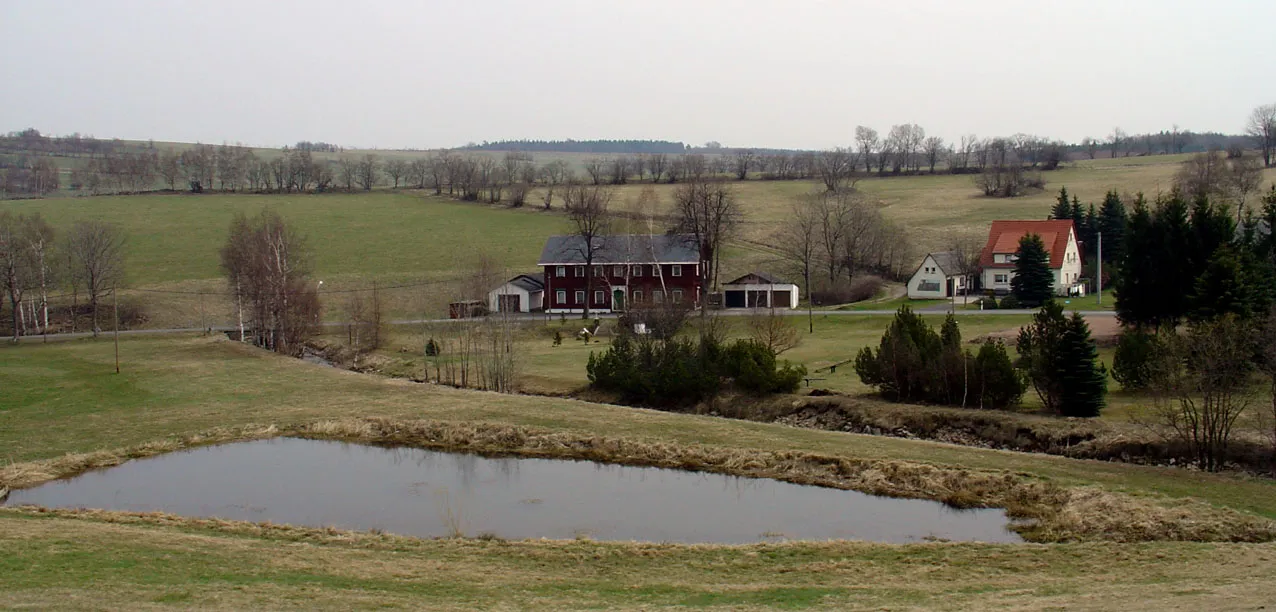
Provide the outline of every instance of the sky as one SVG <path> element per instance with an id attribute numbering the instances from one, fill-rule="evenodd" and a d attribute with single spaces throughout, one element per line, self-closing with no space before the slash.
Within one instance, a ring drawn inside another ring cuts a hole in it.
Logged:
<path id="1" fill-rule="evenodd" d="M 914 123 L 951 142 L 968 133 L 984 137 L 1026 133 L 1070 141 L 1104 137 L 1117 126 L 1132 134 L 1172 128 L 1239 133 L 1253 107 L 1276 102 L 1274 2 L 1137 0 L 1034 2 L 967 1 L 663 0 L 628 1 L 514 0 L 248 1 L 0 0 L 0 132 L 33 127 L 52 134 L 277 146 L 307 140 L 364 148 L 432 148 L 503 139 L 657 139 L 736 146 L 819 149 L 852 144 L 856 125 L 872 126 L 884 135 L 893 124 Z"/>

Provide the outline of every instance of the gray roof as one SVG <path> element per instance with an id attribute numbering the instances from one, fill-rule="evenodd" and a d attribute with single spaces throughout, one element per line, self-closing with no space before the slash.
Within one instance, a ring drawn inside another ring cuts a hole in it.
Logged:
<path id="1" fill-rule="evenodd" d="M 510 279 L 508 283 L 530 292 L 543 291 L 544 285 L 542 278 L 528 274 L 523 274 Z"/>
<path id="2" fill-rule="evenodd" d="M 674 234 L 652 235 L 637 234 L 602 236 L 594 239 L 602 244 L 595 244 L 593 263 L 598 264 L 629 263 L 682 263 L 693 264 L 699 261 L 698 243 L 693 236 Z M 563 236 L 550 236 L 543 249 L 537 265 L 574 264 L 585 264 L 585 240 L 577 235 Z"/>
<path id="3" fill-rule="evenodd" d="M 782 280 L 770 274 L 761 272 L 753 272 L 723 284 L 730 285 L 744 284 L 754 276 L 766 284 L 793 284 L 787 281 Z"/>
<path id="4" fill-rule="evenodd" d="M 950 252 L 938 252 L 930 253 L 929 256 L 935 261 L 942 272 L 947 276 L 955 276 L 961 273 L 960 259 L 957 253 L 949 251 Z"/>

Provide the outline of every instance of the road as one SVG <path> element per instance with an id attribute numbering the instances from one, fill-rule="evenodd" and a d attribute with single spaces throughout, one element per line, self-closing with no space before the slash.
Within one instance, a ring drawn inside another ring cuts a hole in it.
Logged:
<path id="1" fill-rule="evenodd" d="M 896 310 L 816 310 L 812 315 L 819 317 L 889 316 L 895 314 Z M 207 331 L 201 328 L 169 328 L 122 330 L 118 333 L 122 336 L 139 336 L 196 333 Z M 955 316 L 997 316 L 1032 315 L 1038 311 L 1031 309 L 1014 309 L 1010 310 L 955 310 Z M 51 334 L 42 337 L 37 335 L 23 337 L 24 342 L 58 341 L 92 337 L 92 332 Z M 455 319 L 405 319 L 388 321 L 392 325 L 450 324 L 460 321 Z M 512 320 L 519 321 L 546 322 L 559 319 L 560 315 L 530 314 L 509 315 Z M 1114 317 L 1114 311 L 1064 311 L 1069 314 L 1077 312 L 1087 317 Z M 752 310 L 717 310 L 715 314 L 722 316 L 749 316 L 757 312 Z M 805 317 L 808 313 L 804 310 L 775 310 L 776 314 L 795 317 Z M 947 314 L 947 307 L 932 307 L 920 310 L 918 314 Z M 231 326 L 212 326 L 209 330 L 219 333 L 233 332 L 236 328 Z M 346 324 L 341 322 L 324 322 L 324 328 L 340 328 Z M 591 318 L 614 319 L 616 314 L 605 313 L 591 316 Z M 98 336 L 110 337 L 113 331 L 103 329 Z M 568 314 L 566 320 L 580 320 L 580 316 Z"/>

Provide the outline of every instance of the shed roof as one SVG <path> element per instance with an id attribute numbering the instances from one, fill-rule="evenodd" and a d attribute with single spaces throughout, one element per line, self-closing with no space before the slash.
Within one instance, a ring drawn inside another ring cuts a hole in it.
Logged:
<path id="1" fill-rule="evenodd" d="M 994 254 L 1012 254 L 1017 252 L 1019 240 L 1028 234 L 1036 234 L 1041 237 L 1050 258 L 1050 268 L 1062 268 L 1069 238 L 1073 235 L 1073 220 L 1022 221 L 1018 220 L 999 220 L 992 222 L 987 243 L 981 253 L 980 265 L 984 267 L 1008 267 L 1013 264 L 1001 263 L 994 263 Z"/>
<path id="2" fill-rule="evenodd" d="M 634 234 L 603 236 L 595 239 L 602 244 L 595 246 L 593 260 L 594 264 L 616 264 L 673 263 L 694 264 L 699 262 L 699 245 L 693 235 L 665 234 L 656 235 Z M 543 249 L 537 265 L 585 264 L 585 241 L 580 235 L 550 236 Z"/>
<path id="3" fill-rule="evenodd" d="M 543 291 L 544 287 L 544 283 L 542 279 L 532 275 L 526 274 L 521 274 L 507 281 L 507 283 L 515 286 L 530 292 Z"/>
<path id="4" fill-rule="evenodd" d="M 729 285 L 756 284 L 794 284 L 787 281 L 782 280 L 769 274 L 761 272 L 751 272 L 747 274 L 724 284 Z"/>

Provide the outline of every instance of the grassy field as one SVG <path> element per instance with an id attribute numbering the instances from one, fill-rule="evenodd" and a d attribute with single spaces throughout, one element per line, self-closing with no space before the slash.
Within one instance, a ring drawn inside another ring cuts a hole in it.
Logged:
<path id="1" fill-rule="evenodd" d="M 730 547 L 574 542 L 437 541 L 148 516 L 66 512 L 45 513 L 0 509 L 0 587 L 7 605 L 34 607 L 326 607 L 539 608 L 644 607 L 985 609 L 991 607 L 1108 609 L 1112 607 L 1252 608 L 1270 600 L 1276 546 L 1163 542 L 1136 544 L 1083 543 L 1015 546 L 958 544 L 884 545 L 853 543 L 774 544 Z M 1101 463 L 656 412 L 559 399 L 469 392 L 364 376 L 291 360 L 214 338 L 128 339 L 122 343 L 123 375 L 113 375 L 110 343 L 82 341 L 0 348 L 6 391 L 0 398 L 0 448 L 7 463 L 51 459 L 67 454 L 119 448 L 217 428 L 373 416 L 526 426 L 570 435 L 603 436 L 654 443 L 804 452 L 1017 473 L 1062 486 L 1097 487 L 1153 500 L 1187 497 L 1276 519 L 1276 485 L 1268 481 L 1120 464 Z"/>
<path id="2" fill-rule="evenodd" d="M 155 195 L 66 198 L 0 202 L 0 210 L 41 213 L 60 229 L 79 219 L 100 219 L 119 224 L 129 235 L 127 263 L 131 288 L 215 294 L 203 297 L 186 294 L 133 294 L 150 309 L 152 327 L 198 326 L 201 321 L 229 322 L 230 308 L 223 296 L 217 257 L 231 215 L 238 211 L 252 213 L 269 208 L 282 214 L 307 235 L 315 253 L 315 276 L 329 290 L 363 287 L 375 280 L 387 285 L 466 276 L 483 253 L 505 273 L 532 271 L 545 237 L 569 230 L 562 213 L 461 203 L 411 192 L 378 190 L 370 193 L 309 195 Z M 1167 190 L 1183 156 L 1081 161 L 1045 175 L 1049 182 L 1046 191 L 1008 200 L 982 197 L 969 176 L 943 175 L 863 179 L 857 186 L 881 205 L 885 216 L 907 227 L 915 256 L 944 247 L 953 234 L 982 235 L 990 220 L 1005 218 L 1044 218 L 1060 185 L 1087 202 L 1100 200 L 1107 189 L 1154 194 Z M 815 182 L 751 180 L 734 185 L 746 217 L 738 241 L 727 250 L 722 272 L 725 279 L 756 269 L 784 271 L 782 263 L 766 243 L 786 217 L 794 199 L 817 188 Z M 389 294 L 392 317 L 440 316 L 448 299 L 436 287 Z M 647 185 L 617 187 L 614 206 L 628 208 Z M 661 184 L 653 187 L 664 206 L 668 207 L 674 186 Z M 327 302 L 328 319 L 340 318 L 340 296 Z M 1276 170 L 1268 170 L 1267 180 L 1276 180 Z"/>

